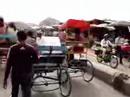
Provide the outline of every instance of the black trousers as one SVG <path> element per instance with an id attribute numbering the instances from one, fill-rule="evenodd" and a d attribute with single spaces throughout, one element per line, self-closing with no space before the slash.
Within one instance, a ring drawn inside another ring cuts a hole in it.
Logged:
<path id="1" fill-rule="evenodd" d="M 121 46 L 117 46 L 116 51 L 117 49 L 117 55 L 119 56 L 119 60 L 120 64 L 122 64 L 123 52 L 121 49 Z"/>
<path id="2" fill-rule="evenodd" d="M 31 74 L 25 74 L 21 75 L 17 76 L 19 75 L 13 75 L 13 73 L 11 78 L 12 82 L 12 97 L 18 97 L 19 87 L 21 84 L 22 96 L 23 97 L 31 97 L 31 80 L 32 78 Z"/>

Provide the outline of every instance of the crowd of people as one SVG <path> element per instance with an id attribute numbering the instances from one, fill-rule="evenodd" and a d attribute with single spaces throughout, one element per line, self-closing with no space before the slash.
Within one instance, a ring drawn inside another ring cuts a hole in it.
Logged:
<path id="1" fill-rule="evenodd" d="M 115 39 L 114 43 L 112 43 L 109 39 L 109 34 L 105 34 L 102 40 L 101 41 L 101 45 L 103 53 L 103 56 L 105 56 L 105 54 L 108 48 L 113 47 L 116 49 L 116 53 L 118 57 L 119 55 L 120 61 L 119 60 L 120 64 L 123 64 L 122 59 L 125 54 L 129 52 L 127 51 L 130 51 L 130 41 L 129 40 L 124 38 L 123 35 L 124 34 L 119 34 Z"/>

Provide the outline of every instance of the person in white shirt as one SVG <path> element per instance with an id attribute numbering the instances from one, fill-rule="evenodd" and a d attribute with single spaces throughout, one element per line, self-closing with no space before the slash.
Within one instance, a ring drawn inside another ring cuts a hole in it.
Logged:
<path id="1" fill-rule="evenodd" d="M 110 46 L 114 46 L 113 45 L 108 38 L 109 38 L 109 35 L 107 34 L 105 34 L 103 39 L 101 41 L 101 45 L 103 53 L 103 55 L 104 57 L 106 52 L 108 47 L 109 48 Z"/>
<path id="2" fill-rule="evenodd" d="M 101 41 L 101 46 L 105 48 L 106 48 L 113 45 L 108 38 L 108 34 L 105 34 L 103 39 Z"/>
<path id="3" fill-rule="evenodd" d="M 115 42 L 116 46 L 120 46 L 124 44 L 126 42 L 122 35 L 119 35 L 119 36 L 115 38 Z"/>
<path id="4" fill-rule="evenodd" d="M 18 31 L 16 27 L 14 22 L 10 22 L 7 26 L 7 34 L 13 35 L 15 37 L 12 39 L 11 40 L 15 42 L 17 41 L 17 39 L 16 35 Z"/>

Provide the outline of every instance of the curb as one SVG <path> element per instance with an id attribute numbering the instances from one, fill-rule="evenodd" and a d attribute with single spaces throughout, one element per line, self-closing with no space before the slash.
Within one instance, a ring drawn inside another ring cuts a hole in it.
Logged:
<path id="1" fill-rule="evenodd" d="M 126 81 L 124 81 L 123 90 L 124 94 L 125 94 L 130 96 L 130 79 Z"/>
<path id="2" fill-rule="evenodd" d="M 113 81 L 115 77 L 116 73 L 118 75 L 123 73 L 123 74 L 127 75 L 127 74 L 123 72 L 116 69 L 114 69 L 108 66 L 98 64 L 94 62 L 91 62 L 94 64 L 95 72 L 94 71 L 95 77 L 96 77 L 107 83 L 112 86 L 113 86 L 114 82 Z M 122 79 L 123 83 L 121 87 L 120 93 L 121 92 L 126 95 L 130 96 L 130 77 L 128 80 Z M 95 57 L 96 56 L 93 51 L 89 49 L 88 55 L 93 56 L 91 57 Z"/>

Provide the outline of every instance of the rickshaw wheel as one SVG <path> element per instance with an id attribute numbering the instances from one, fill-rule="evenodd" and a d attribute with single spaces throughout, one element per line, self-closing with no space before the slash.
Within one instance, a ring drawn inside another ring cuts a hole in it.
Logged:
<path id="1" fill-rule="evenodd" d="M 59 84 L 61 95 L 64 97 L 68 97 L 71 93 L 72 88 L 70 76 L 68 72 L 66 71 L 68 70 L 63 69 L 61 70 L 60 71 L 59 80 Z"/>
<path id="2" fill-rule="evenodd" d="M 83 66 L 82 65 L 83 69 L 82 67 L 82 73 L 84 81 L 89 82 L 94 78 L 94 69 L 93 64 L 88 60 L 86 60 L 82 62 Z"/>

